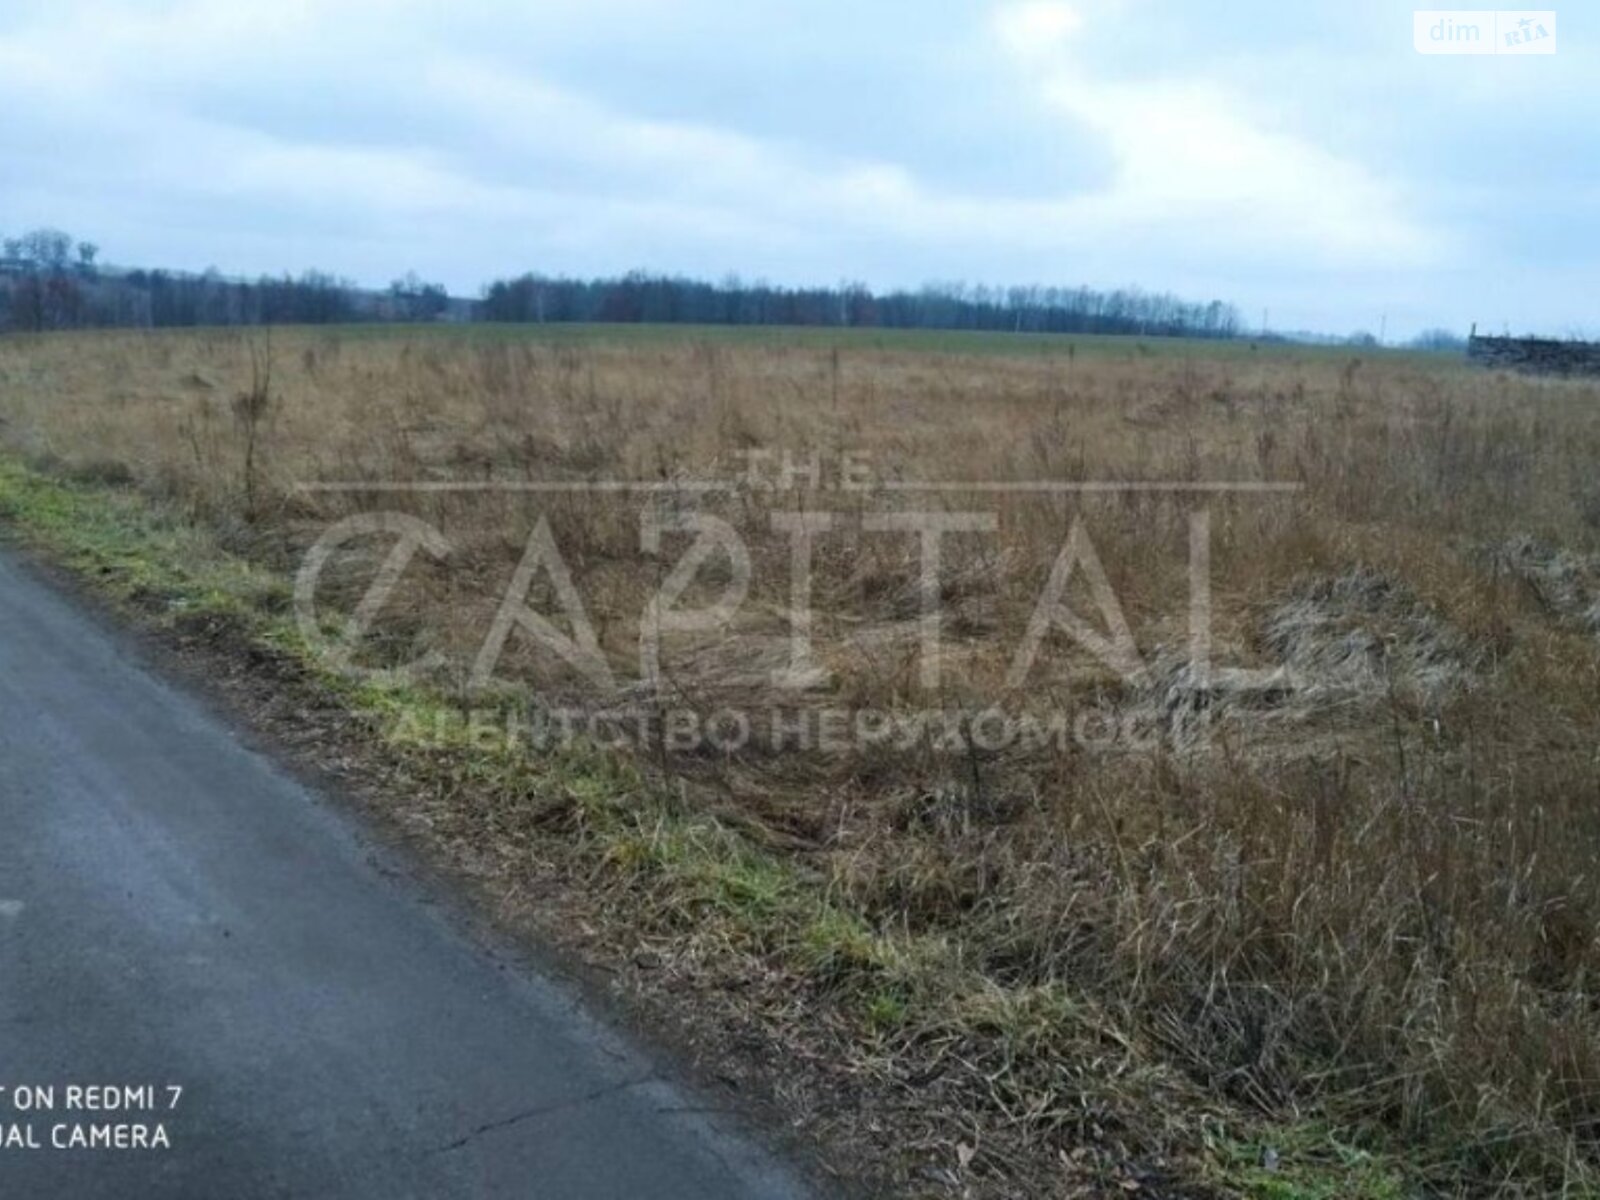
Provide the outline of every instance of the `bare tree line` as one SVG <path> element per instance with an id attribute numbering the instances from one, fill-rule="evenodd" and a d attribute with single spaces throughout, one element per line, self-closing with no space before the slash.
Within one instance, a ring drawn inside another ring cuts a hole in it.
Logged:
<path id="1" fill-rule="evenodd" d="M 919 290 L 876 293 L 858 282 L 830 288 L 785 288 L 761 282 L 746 284 L 734 276 L 720 284 L 637 272 L 616 279 L 584 280 L 527 275 L 490 284 L 479 306 L 479 319 L 510 322 L 599 322 L 728 325 L 762 325 L 1002 331 L 1025 333 L 1117 333 L 1162 336 L 1232 337 L 1241 329 L 1237 309 L 1220 301 L 1192 303 L 1167 294 L 1130 289 L 1106 290 L 1036 286 L 1000 288 L 961 283 L 931 284 Z"/>
<path id="2" fill-rule="evenodd" d="M 300 275 L 249 279 L 228 278 L 214 269 L 199 274 L 181 271 L 113 268 L 100 264 L 98 244 L 75 240 L 63 231 L 45 228 L 0 240 L 0 329 L 33 332 L 78 328 L 115 327 L 153 328 L 293 324 L 329 324 L 360 321 L 432 321 L 446 314 L 453 305 L 442 284 L 428 283 L 411 271 L 383 291 L 365 289 L 328 273 L 311 270 Z"/>
<path id="3" fill-rule="evenodd" d="M 444 287 L 409 272 L 379 292 L 320 271 L 248 280 L 207 273 L 106 267 L 99 262 L 99 246 L 53 229 L 41 229 L 0 241 L 0 329 L 34 332 L 93 327 L 147 328 L 440 320 L 540 323 L 638 323 L 1128 334 L 1230 338 L 1242 330 L 1236 307 L 1216 300 L 1200 304 L 1135 288 L 1111 290 L 1037 286 L 1002 288 L 952 283 L 878 293 L 857 282 L 832 287 L 790 288 L 731 277 L 719 283 L 636 272 L 617 278 L 584 280 L 529 274 L 488 284 L 477 302 L 451 298 Z"/>

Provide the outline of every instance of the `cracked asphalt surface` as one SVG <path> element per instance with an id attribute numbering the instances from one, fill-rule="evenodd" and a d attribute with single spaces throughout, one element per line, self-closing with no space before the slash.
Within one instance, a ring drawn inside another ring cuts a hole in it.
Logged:
<path id="1" fill-rule="evenodd" d="M 587 1014 L 566 988 L 477 942 L 341 814 L 246 747 L 203 704 L 148 672 L 122 641 L 16 563 L 0 554 L 0 1087 L 0 1148 L 11 1127 L 29 1125 L 41 1149 L 0 1149 L 0 1197 L 234 1198 L 257 1197 L 801 1197 L 797 1177 L 660 1072 L 652 1058 Z M 178 1108 L 120 1113 L 64 1111 L 70 1084 L 182 1086 Z M 163 1124 L 171 1150 L 53 1150 L 57 1125 Z M 13 1112 L 17 1087 L 55 1086 L 56 1111 Z"/>

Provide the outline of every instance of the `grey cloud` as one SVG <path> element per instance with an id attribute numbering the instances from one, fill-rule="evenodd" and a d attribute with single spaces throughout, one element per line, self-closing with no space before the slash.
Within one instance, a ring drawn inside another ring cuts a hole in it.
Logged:
<path id="1" fill-rule="evenodd" d="M 1547 323 L 1587 302 L 1573 264 L 1594 258 L 1597 161 L 1588 120 L 1600 90 L 1591 54 L 1576 37 L 1545 62 L 1423 61 L 1409 49 L 1409 24 L 1378 0 L 1292 6 L 1245 0 L 1220 15 L 1176 0 L 1083 0 L 1071 42 L 1048 69 L 1018 60 L 995 35 L 996 2 L 733 5 L 710 0 L 443 4 L 420 0 L 106 2 L 13 0 L 0 15 L 0 104 L 28 118 L 0 123 L 0 230 L 53 221 L 95 236 L 115 259 L 256 271 L 320 266 L 378 283 L 413 265 L 470 292 L 486 277 L 531 267 L 585 273 L 645 266 L 703 274 L 910 285 L 932 278 L 1137 284 L 1273 307 L 1275 321 L 1346 329 L 1393 310 L 1393 328 L 1464 321 L 1499 305 L 1513 324 Z M 1149 143 L 1150 130 L 1097 103 L 1108 95 L 1176 120 L 1192 93 L 1220 124 Z M 1284 161 L 1321 174 L 1304 214 Z M 1070 78 L 1072 104 L 1053 104 L 1045 80 Z"/>

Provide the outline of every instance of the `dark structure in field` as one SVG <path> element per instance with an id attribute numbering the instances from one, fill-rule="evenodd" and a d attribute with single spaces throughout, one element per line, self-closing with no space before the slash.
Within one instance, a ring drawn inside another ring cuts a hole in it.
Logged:
<path id="1" fill-rule="evenodd" d="M 1530 338 L 1484 337 L 1474 334 L 1469 338 L 1467 353 L 1469 361 L 1490 368 L 1507 369 L 1527 373 L 1567 376 L 1600 376 L 1600 343 Z"/>

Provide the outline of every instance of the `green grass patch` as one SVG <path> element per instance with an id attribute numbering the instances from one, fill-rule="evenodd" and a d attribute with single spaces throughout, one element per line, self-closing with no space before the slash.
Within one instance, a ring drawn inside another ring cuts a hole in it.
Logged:
<path id="1" fill-rule="evenodd" d="M 1209 1129 L 1205 1139 L 1215 1183 L 1231 1194 L 1259 1200 L 1401 1200 L 1416 1194 L 1397 1162 L 1359 1147 L 1353 1140 L 1312 1121 L 1236 1136 L 1218 1128 Z"/>
<path id="2" fill-rule="evenodd" d="M 239 558 L 221 554 L 203 532 L 129 492 L 60 480 L 0 457 L 0 518 L 17 530 L 27 542 L 47 550 L 56 561 L 89 579 L 113 598 L 145 608 L 165 609 L 170 615 L 205 614 L 234 617 L 271 617 L 287 611 L 292 593 L 288 582 Z"/>

